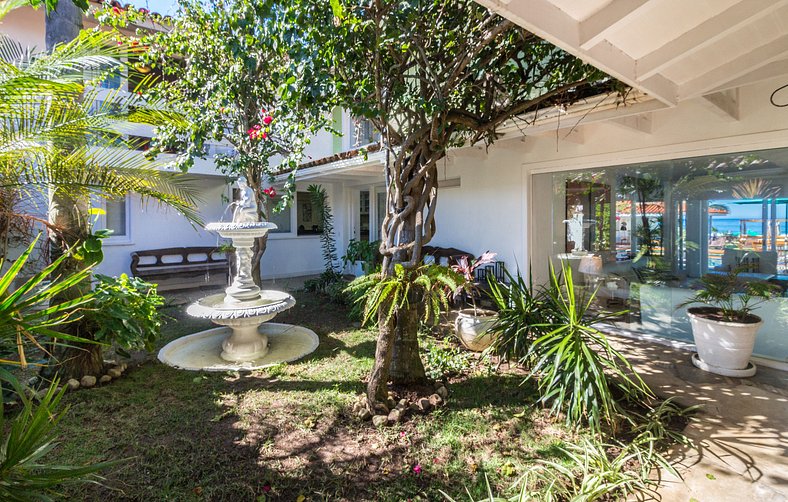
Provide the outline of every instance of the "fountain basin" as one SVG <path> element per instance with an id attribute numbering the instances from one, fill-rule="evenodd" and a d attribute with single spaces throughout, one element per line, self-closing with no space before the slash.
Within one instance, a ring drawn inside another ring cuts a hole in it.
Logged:
<path id="1" fill-rule="evenodd" d="M 230 327 L 218 327 L 182 337 L 167 344 L 158 354 L 158 359 L 163 363 L 179 369 L 198 371 L 252 371 L 299 359 L 311 353 L 317 348 L 319 341 L 317 335 L 312 331 L 304 327 L 278 323 L 266 323 L 258 327 L 259 334 L 270 340 L 270 350 L 263 356 L 252 360 L 235 362 L 227 361 L 220 356 L 222 342 L 232 333 Z"/>
<path id="2" fill-rule="evenodd" d="M 228 295 L 218 294 L 207 296 L 190 305 L 187 309 L 187 313 L 194 317 L 209 319 L 217 325 L 231 327 L 231 333 L 221 344 L 222 350 L 220 355 L 222 359 L 232 362 L 254 361 L 264 357 L 268 351 L 268 338 L 257 329 L 259 325 L 274 318 L 278 313 L 295 305 L 295 301 L 291 295 L 279 291 L 267 290 L 260 292 L 260 296 L 253 300 L 240 301 Z"/>
<path id="3" fill-rule="evenodd" d="M 268 222 L 214 222 L 206 225 L 206 230 L 218 233 L 224 238 L 237 239 L 251 239 L 263 236 L 270 230 L 278 229 L 276 224 Z"/>

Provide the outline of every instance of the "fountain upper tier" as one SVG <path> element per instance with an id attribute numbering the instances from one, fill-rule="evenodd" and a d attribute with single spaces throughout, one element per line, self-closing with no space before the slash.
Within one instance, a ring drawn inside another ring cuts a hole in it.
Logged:
<path id="1" fill-rule="evenodd" d="M 270 230 L 274 230 L 278 228 L 276 224 L 268 222 L 234 222 L 217 222 L 206 224 L 206 230 L 218 233 L 224 238 L 237 239 L 252 239 L 264 236 Z"/>

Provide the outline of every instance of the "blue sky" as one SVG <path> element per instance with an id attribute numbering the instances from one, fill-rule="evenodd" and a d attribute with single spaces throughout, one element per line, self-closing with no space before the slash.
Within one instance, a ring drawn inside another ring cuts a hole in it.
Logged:
<path id="1" fill-rule="evenodd" d="M 138 7 L 143 7 L 148 9 L 152 12 L 157 12 L 160 14 L 165 15 L 169 14 L 171 15 L 175 13 L 177 9 L 177 4 L 176 0 L 133 0 L 133 4 Z"/>

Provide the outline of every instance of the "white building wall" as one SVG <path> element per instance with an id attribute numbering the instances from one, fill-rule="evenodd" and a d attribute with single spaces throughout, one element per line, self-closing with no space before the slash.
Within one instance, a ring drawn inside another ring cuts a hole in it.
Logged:
<path id="1" fill-rule="evenodd" d="M 217 236 L 206 231 L 200 226 L 191 224 L 186 218 L 170 208 L 151 200 L 143 201 L 139 196 L 130 195 L 127 212 L 129 235 L 125 237 L 111 237 L 104 241 L 104 260 L 97 268 L 98 273 L 108 275 L 130 274 L 131 252 L 138 250 L 145 250 L 172 247 L 205 246 L 216 246 L 219 242 Z M 201 193 L 197 211 L 204 222 L 219 221 L 228 205 L 222 196 L 228 197 L 228 189 L 222 177 L 199 177 L 199 184 Z"/>

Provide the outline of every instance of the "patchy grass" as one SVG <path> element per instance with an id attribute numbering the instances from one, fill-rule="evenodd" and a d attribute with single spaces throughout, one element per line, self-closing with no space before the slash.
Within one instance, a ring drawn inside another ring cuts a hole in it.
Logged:
<path id="1" fill-rule="evenodd" d="M 78 500 L 295 500 L 302 494 L 309 500 L 442 500 L 438 489 L 461 497 L 465 486 L 476 496 L 484 495 L 484 473 L 499 490 L 506 490 L 530 459 L 554 456 L 567 432 L 532 404 L 533 388 L 521 385 L 521 375 L 478 371 L 452 380 L 447 406 L 425 417 L 420 416 L 401 425 L 379 430 L 351 415 L 351 405 L 362 390 L 374 357 L 375 333 L 352 326 L 343 307 L 327 304 L 323 298 L 300 292 L 297 307 L 277 317 L 277 321 L 305 325 L 319 334 L 321 344 L 316 352 L 304 360 L 251 374 L 181 372 L 151 360 L 130 369 L 124 378 L 105 387 L 67 394 L 64 401 L 72 407 L 59 426 L 62 442 L 53 454 L 55 460 L 71 464 L 128 458 L 123 466 L 106 473 L 105 485 L 82 485 L 67 488 L 67 498 Z M 163 342 L 209 327 L 207 323 L 184 316 L 182 307 L 171 307 L 166 313 L 176 319 L 167 325 Z M 412 468 L 421 465 L 420 475 Z"/>

